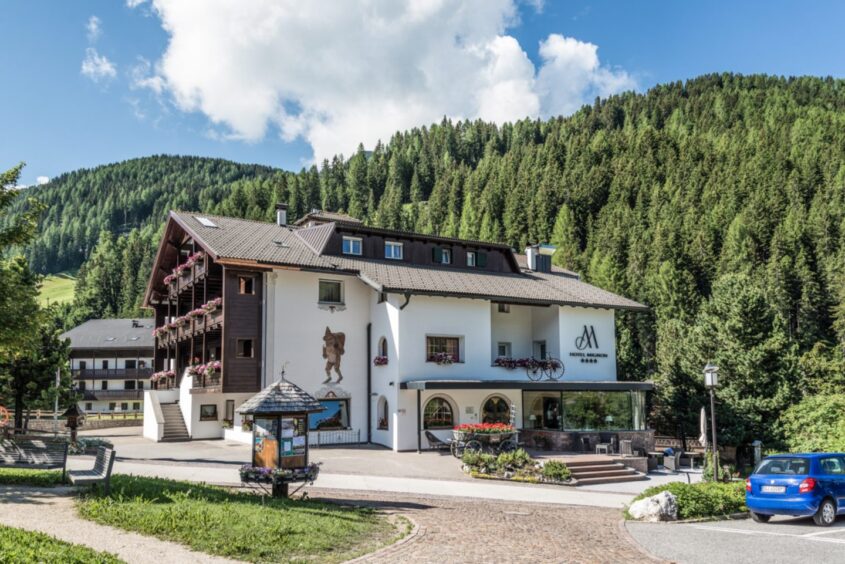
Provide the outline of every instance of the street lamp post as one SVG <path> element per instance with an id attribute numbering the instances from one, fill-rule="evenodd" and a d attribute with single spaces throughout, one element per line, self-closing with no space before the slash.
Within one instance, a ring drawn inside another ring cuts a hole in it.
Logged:
<path id="1" fill-rule="evenodd" d="M 715 389 L 718 385 L 718 367 L 709 363 L 704 367 L 704 373 L 705 385 L 709 390 L 710 395 L 711 411 L 712 444 L 713 472 L 714 481 L 718 481 L 719 475 L 716 423 L 715 408 Z"/>

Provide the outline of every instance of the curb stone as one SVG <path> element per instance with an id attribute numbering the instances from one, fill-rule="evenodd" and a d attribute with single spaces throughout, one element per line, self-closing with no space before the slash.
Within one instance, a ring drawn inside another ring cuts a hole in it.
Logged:
<path id="1" fill-rule="evenodd" d="M 412 526 L 411 531 L 395 542 L 389 545 L 383 547 L 375 551 L 344 562 L 344 564 L 349 564 L 366 562 L 373 559 L 377 560 L 384 556 L 397 552 L 406 545 L 417 540 L 425 535 L 426 531 L 426 527 L 421 527 L 418 523 L 406 515 L 399 515 L 402 519 L 406 519 Z"/>

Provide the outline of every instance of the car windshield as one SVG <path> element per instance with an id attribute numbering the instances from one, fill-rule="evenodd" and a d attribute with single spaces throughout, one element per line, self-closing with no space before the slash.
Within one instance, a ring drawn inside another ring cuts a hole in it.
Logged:
<path id="1" fill-rule="evenodd" d="M 756 474 L 779 475 L 792 475 L 807 474 L 809 471 L 809 460 L 802 458 L 770 458 L 761 462 L 761 463 L 754 473 Z"/>

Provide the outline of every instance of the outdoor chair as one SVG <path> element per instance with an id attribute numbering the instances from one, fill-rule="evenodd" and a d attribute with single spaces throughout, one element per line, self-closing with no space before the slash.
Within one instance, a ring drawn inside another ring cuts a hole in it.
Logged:
<path id="1" fill-rule="evenodd" d="M 587 452 L 588 454 L 591 450 L 590 445 L 590 438 L 585 436 L 581 436 L 583 437 L 580 437 L 581 447 L 582 452 Z"/>
<path id="2" fill-rule="evenodd" d="M 632 440 L 620 440 L 620 456 L 633 456 L 632 444 Z"/>
<path id="3" fill-rule="evenodd" d="M 67 473 L 72 484 L 77 485 L 93 485 L 99 483 L 103 483 L 105 496 L 109 494 L 110 482 L 115 456 L 115 452 L 113 449 L 99 446 L 93 470 L 72 470 Z"/>
<path id="4" fill-rule="evenodd" d="M 614 433 L 600 433 L 600 439 L 601 443 L 609 445 L 609 449 L 610 453 L 618 453 L 618 436 Z"/>
<path id="5" fill-rule="evenodd" d="M 666 470 L 670 470 L 674 472 L 678 471 L 680 467 L 680 460 L 682 452 L 678 451 L 673 453 L 672 455 L 664 455 L 664 467 Z"/>
<path id="6" fill-rule="evenodd" d="M 451 446 L 449 442 L 444 441 L 440 439 L 435 435 L 429 431 L 425 431 L 425 436 L 428 442 L 431 449 L 438 450 L 450 450 Z"/>

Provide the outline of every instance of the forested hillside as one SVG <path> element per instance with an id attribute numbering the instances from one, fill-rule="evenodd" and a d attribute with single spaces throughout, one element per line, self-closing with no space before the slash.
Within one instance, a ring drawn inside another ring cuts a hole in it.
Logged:
<path id="1" fill-rule="evenodd" d="M 170 206 L 271 220 L 275 201 L 288 201 L 294 218 L 313 207 L 345 211 L 375 225 L 506 242 L 521 249 L 528 242 L 550 241 L 560 246 L 555 261 L 582 273 L 588 281 L 654 306 L 651 313 L 619 315 L 619 377 L 658 381 L 652 420 L 664 431 L 697 434 L 697 409 L 704 399 L 700 370 L 708 360 L 722 368 L 720 417 L 729 441 L 780 440 L 774 419 L 806 394 L 842 392 L 845 382 L 842 348 L 845 337 L 845 82 L 831 79 L 712 75 L 595 102 L 570 117 L 497 126 L 480 122 L 443 123 L 394 135 L 387 143 L 295 173 L 204 160 L 156 157 L 65 175 L 35 194 L 50 205 L 40 238 L 29 253 L 35 269 L 57 271 L 79 263 L 103 229 L 114 232 L 123 227 L 152 226 L 114 240 L 107 236 L 78 276 L 76 315 L 111 315 L 135 309 L 148 267 L 154 228 Z M 129 284 L 124 279 L 132 269 L 138 277 Z"/>

